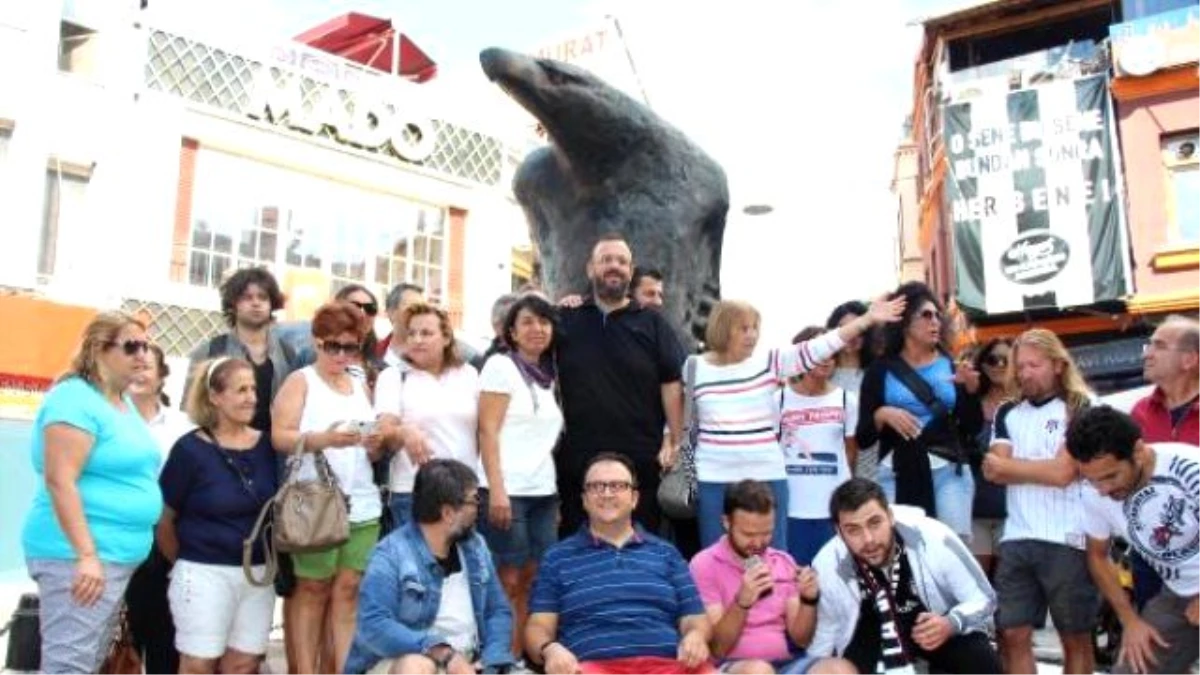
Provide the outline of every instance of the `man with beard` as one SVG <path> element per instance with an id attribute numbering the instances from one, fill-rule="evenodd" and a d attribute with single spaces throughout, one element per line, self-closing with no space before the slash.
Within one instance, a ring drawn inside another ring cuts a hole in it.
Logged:
<path id="1" fill-rule="evenodd" d="M 1067 430 L 1066 445 L 1089 486 L 1084 492 L 1083 505 L 1087 543 L 1087 559 L 1092 578 L 1122 624 L 1121 649 L 1113 673 L 1192 673 L 1200 651 L 1195 634 L 1200 618 L 1200 466 L 1194 447 L 1178 443 L 1146 443 L 1132 417 L 1106 406 L 1095 406 L 1078 415 Z M 1108 554 L 1111 536 L 1123 537 L 1163 580 L 1163 587 L 1139 612 L 1118 581 L 1117 572 Z"/>
<path id="2" fill-rule="evenodd" d="M 633 300 L 645 307 L 660 310 L 664 307 L 664 285 L 662 273 L 655 269 L 638 267 L 633 274 L 630 285 L 630 295 Z"/>
<path id="3" fill-rule="evenodd" d="M 726 492 L 722 519 L 726 534 L 717 543 L 702 551 L 691 561 L 690 568 L 713 629 L 712 652 L 726 660 L 721 672 L 735 674 L 772 673 L 857 673 L 852 663 L 840 659 L 793 658 L 789 642 L 803 648 L 811 641 L 816 623 L 820 592 L 817 574 L 808 566 L 799 567 L 788 553 L 769 547 L 774 529 L 774 495 L 769 485 L 760 481 L 744 480 L 732 485 Z"/>
<path id="4" fill-rule="evenodd" d="M 839 655 L 852 662 L 861 673 L 914 673 L 918 660 L 927 661 L 930 672 L 957 673 L 999 673 L 1003 667 L 987 635 L 996 598 L 983 572 L 961 539 L 947 526 L 913 507 L 897 506 L 891 509 L 881 486 L 868 480 L 856 477 L 838 487 L 830 499 L 830 515 L 839 536 L 824 546 L 813 563 L 821 584 L 816 633 L 807 653 L 820 657 Z"/>
<path id="5" fill-rule="evenodd" d="M 584 468 L 583 488 L 588 524 L 547 551 L 540 564 L 529 604 L 530 616 L 524 632 L 526 653 L 550 674 L 599 673 L 687 673 L 714 672 L 709 660 L 711 628 L 686 563 L 672 545 L 648 533 L 633 521 L 632 514 L 641 492 L 629 458 L 615 453 L 599 453 Z"/>
<path id="6" fill-rule="evenodd" d="M 1092 673 L 1095 667 L 1092 634 L 1099 606 L 1099 595 L 1087 572 L 1082 511 L 1082 484 L 1075 464 L 1063 444 L 1068 423 L 1090 404 L 1090 394 L 1074 361 L 1057 335 L 1045 329 L 1032 329 L 1020 335 L 1011 346 L 1010 360 L 1021 394 L 1020 400 L 1003 403 L 996 412 L 990 449 L 981 466 L 985 479 L 1007 487 L 1007 513 L 999 548 L 995 582 L 999 603 L 996 621 L 1003 660 L 1008 673 L 1035 673 L 1037 666 L 1033 649 L 1033 627 L 1043 622 L 1048 609 L 1063 646 L 1065 673 Z"/>
<path id="7" fill-rule="evenodd" d="M 593 293 L 577 308 L 564 308 L 561 314 L 562 339 L 558 346 L 559 382 L 565 421 L 565 435 L 556 459 L 562 508 L 561 535 L 576 533 L 583 519 L 581 487 L 585 465 L 600 452 L 618 448 L 633 461 L 638 485 L 647 498 L 638 502 L 635 519 L 650 532 L 659 532 L 660 516 L 655 502 L 661 470 L 672 465 L 684 414 L 680 372 L 686 354 L 673 328 L 660 313 L 643 307 L 628 297 L 634 255 L 620 234 L 609 234 L 597 241 L 586 267 Z M 664 423 L 668 440 L 664 444 Z"/>
<path id="8" fill-rule="evenodd" d="M 506 672 L 514 663 L 511 651 L 512 613 L 484 539 L 474 530 L 479 510 L 478 483 L 474 470 L 455 460 L 435 459 L 423 465 L 415 477 L 413 492 L 413 520 L 377 543 L 361 583 L 356 633 L 345 667 L 346 673 L 363 673 L 376 668 L 380 661 L 391 660 L 387 673 L 448 673 L 473 675 L 478 661 L 486 672 Z"/>

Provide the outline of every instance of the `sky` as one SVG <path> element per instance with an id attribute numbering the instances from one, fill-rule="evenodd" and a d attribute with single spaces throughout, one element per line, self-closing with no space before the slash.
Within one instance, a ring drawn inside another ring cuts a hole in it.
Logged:
<path id="1" fill-rule="evenodd" d="M 832 307 L 846 299 L 868 297 L 887 291 L 896 281 L 897 204 L 890 190 L 894 155 L 911 102 L 913 66 L 921 35 L 913 21 L 971 4 L 971 0 L 791 0 L 740 0 L 734 3 L 663 0 L 155 0 L 150 8 L 202 31 L 240 41 L 284 40 L 349 10 L 391 19 L 439 65 L 439 79 L 488 86 L 479 69 L 477 56 L 482 47 L 499 46 L 528 51 L 582 31 L 609 14 L 617 17 L 641 80 L 656 111 L 685 132 L 727 169 L 733 203 L 727 223 L 722 274 L 723 296 L 750 300 L 764 312 L 763 336 L 783 342 L 807 323 L 820 323 Z M 766 216 L 745 216 L 743 205 L 769 203 L 775 210 Z"/>

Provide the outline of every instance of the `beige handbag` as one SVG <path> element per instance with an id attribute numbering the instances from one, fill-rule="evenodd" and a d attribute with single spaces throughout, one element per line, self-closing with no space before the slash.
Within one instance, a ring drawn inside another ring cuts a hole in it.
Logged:
<path id="1" fill-rule="evenodd" d="M 317 475 L 317 480 L 301 480 L 296 476 L 304 456 L 302 435 L 293 454 L 287 461 L 284 479 L 277 494 L 264 505 L 250 535 L 243 543 L 243 571 L 248 582 L 256 586 L 267 586 L 273 583 L 277 567 L 276 552 L 307 553 L 328 550 L 340 546 L 349 540 L 349 499 L 342 491 L 323 451 L 312 453 Z M 255 579 L 252 574 L 252 556 L 254 543 L 261 535 L 267 568 L 263 579 Z"/>

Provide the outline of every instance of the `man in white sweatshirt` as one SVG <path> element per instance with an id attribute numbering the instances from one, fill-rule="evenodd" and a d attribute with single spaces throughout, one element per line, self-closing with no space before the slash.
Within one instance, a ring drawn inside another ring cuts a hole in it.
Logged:
<path id="1" fill-rule="evenodd" d="M 807 653 L 811 656 L 848 658 L 862 673 L 912 673 L 920 660 L 939 673 L 1000 673 L 1003 667 L 988 634 L 996 602 L 995 593 L 967 547 L 947 526 L 912 507 L 890 507 L 881 487 L 868 479 L 854 478 L 838 487 L 830 499 L 830 511 L 838 536 L 824 546 L 813 562 L 821 583 L 816 633 Z"/>

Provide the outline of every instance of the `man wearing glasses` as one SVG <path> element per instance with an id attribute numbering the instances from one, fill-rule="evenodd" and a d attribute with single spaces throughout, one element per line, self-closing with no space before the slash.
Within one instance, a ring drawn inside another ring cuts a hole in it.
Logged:
<path id="1" fill-rule="evenodd" d="M 684 673 L 713 672 L 708 645 L 712 630 L 686 563 L 674 547 L 643 530 L 631 517 L 639 498 L 633 463 L 623 455 L 602 452 L 589 460 L 583 476 L 583 504 L 589 520 L 576 534 L 549 548 L 540 565 L 529 605 L 530 616 L 525 629 L 526 653 L 534 662 L 544 664 L 545 673 Z"/>
<path id="2" fill-rule="evenodd" d="M 453 459 L 433 459 L 422 466 L 416 475 L 413 492 L 415 519 L 381 540 L 371 558 L 361 584 L 356 632 L 344 671 L 348 673 L 380 672 L 376 665 L 390 659 L 387 673 L 446 673 L 507 672 L 514 662 L 511 652 L 512 613 L 484 539 L 475 530 L 479 510 L 478 483 L 474 470 Z"/>

